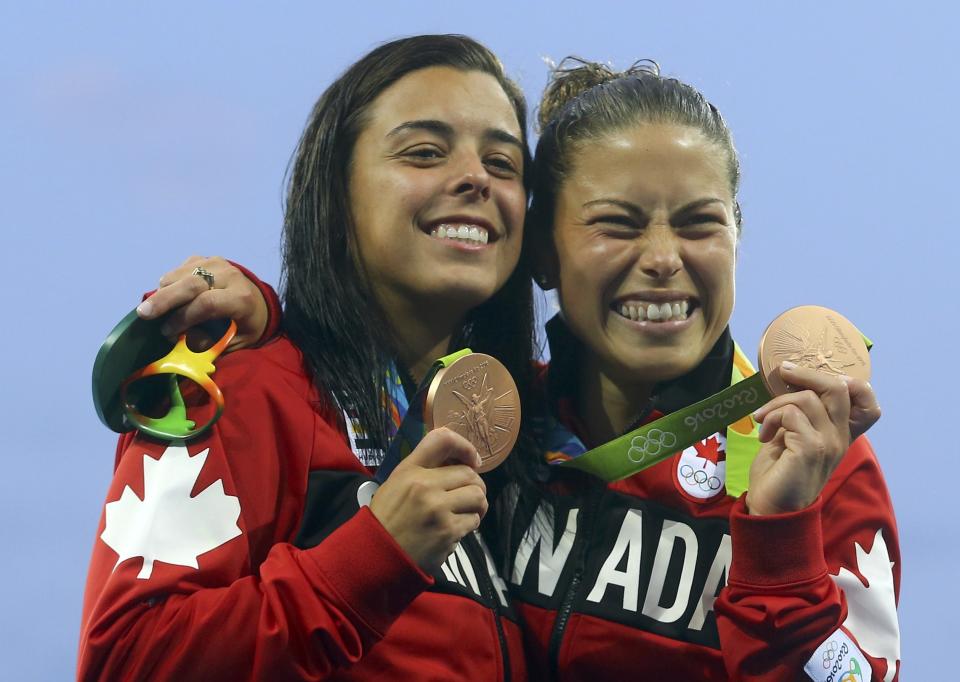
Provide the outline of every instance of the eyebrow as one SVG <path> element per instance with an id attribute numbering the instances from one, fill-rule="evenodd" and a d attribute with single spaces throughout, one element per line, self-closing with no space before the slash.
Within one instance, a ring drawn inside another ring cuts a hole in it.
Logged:
<path id="1" fill-rule="evenodd" d="M 597 199 L 586 202 L 583 205 L 584 208 L 590 208 L 599 205 L 612 205 L 623 209 L 632 214 L 639 216 L 645 215 L 644 211 L 633 203 L 621 200 L 609 198 L 605 198 L 601 199 Z"/>
<path id="2" fill-rule="evenodd" d="M 519 138 L 501 129 L 495 128 L 490 128 L 485 131 L 484 136 L 485 138 L 515 146 L 521 150 L 524 150 L 524 144 Z"/>
<path id="3" fill-rule="evenodd" d="M 724 204 L 724 203 L 720 198 L 712 197 L 707 197 L 689 202 L 676 211 L 678 213 L 690 212 L 711 204 L 716 203 Z"/>
<path id="4" fill-rule="evenodd" d="M 441 120 L 424 119 L 408 121 L 397 126 L 387 133 L 386 138 L 394 137 L 408 131 L 415 130 L 430 132 L 449 139 L 453 137 L 455 133 L 454 128 L 449 124 Z M 525 146 L 520 139 L 504 130 L 497 128 L 487 128 L 482 135 L 485 140 L 491 140 L 508 144 L 515 146 L 522 150 Z"/>
<path id="5" fill-rule="evenodd" d="M 607 198 L 588 201 L 582 205 L 585 209 L 596 205 L 605 204 L 616 206 L 637 215 L 645 215 L 644 210 L 633 203 L 617 199 Z M 724 203 L 721 199 L 714 197 L 708 197 L 696 200 L 686 204 L 673 213 L 680 213 L 689 212 L 714 203 Z"/>
<path id="6" fill-rule="evenodd" d="M 451 137 L 454 132 L 452 126 L 442 121 L 436 120 L 411 120 L 403 123 L 397 126 L 387 133 L 387 138 L 396 136 L 411 130 L 417 130 L 431 132 L 446 137 Z"/>

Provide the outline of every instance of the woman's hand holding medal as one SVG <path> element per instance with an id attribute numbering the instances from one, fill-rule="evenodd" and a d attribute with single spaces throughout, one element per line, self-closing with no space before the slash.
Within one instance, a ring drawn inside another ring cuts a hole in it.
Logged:
<path id="1" fill-rule="evenodd" d="M 477 472 L 481 460 L 476 448 L 467 439 L 450 429 L 441 427 L 427 433 L 413 451 L 399 463 L 373 497 L 370 506 L 372 512 L 397 542 L 422 569 L 429 572 L 438 569 L 465 535 L 477 529 L 488 508 L 485 484 Z"/>
<path id="2" fill-rule="evenodd" d="M 867 381 L 838 376 L 785 362 L 779 368 L 780 379 L 795 390 L 775 397 L 755 413 L 754 417 L 761 425 L 759 438 L 763 444 L 751 467 L 747 506 L 752 515 L 764 515 L 794 511 L 807 507 L 817 498 L 852 441 L 863 433 L 879 419 L 880 411 L 875 394 Z"/>

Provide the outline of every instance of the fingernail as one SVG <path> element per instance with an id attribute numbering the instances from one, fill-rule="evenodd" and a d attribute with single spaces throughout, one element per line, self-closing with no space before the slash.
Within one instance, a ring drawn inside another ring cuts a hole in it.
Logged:
<path id="1" fill-rule="evenodd" d="M 759 422 L 762 414 L 762 410 L 758 409 L 752 413 L 752 417 L 754 420 Z"/>
<path id="2" fill-rule="evenodd" d="M 793 370 L 797 368 L 797 367 L 796 363 L 789 361 L 783 361 L 780 365 L 785 369 L 789 370 Z"/>
<path id="3" fill-rule="evenodd" d="M 153 313 L 153 304 L 149 299 L 140 303 L 137 307 L 137 312 L 139 316 L 144 317 L 150 317 Z"/>

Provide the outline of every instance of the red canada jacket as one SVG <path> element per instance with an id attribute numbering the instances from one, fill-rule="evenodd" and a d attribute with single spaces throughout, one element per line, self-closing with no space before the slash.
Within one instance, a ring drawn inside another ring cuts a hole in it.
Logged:
<path id="1" fill-rule="evenodd" d="M 719 434 L 633 476 L 610 485 L 579 472 L 550 468 L 551 488 L 557 496 L 552 506 L 512 513 L 513 552 L 505 574 L 524 621 L 530 676 L 539 680 L 735 680 L 845 682 L 897 679 L 900 653 L 896 610 L 900 577 L 898 537 L 890 499 L 874 453 L 864 437 L 854 441 L 817 502 L 795 513 L 763 517 L 749 517 L 742 498 L 729 497 L 724 490 L 724 434 Z M 552 358 L 545 380 L 556 416 L 571 432 L 585 437 L 577 418 L 573 385 L 578 348 L 558 318 L 548 325 Z M 684 379 L 661 388 L 653 404 L 659 413 L 669 413 L 726 387 L 734 347 L 727 332 L 700 368 Z"/>
<path id="2" fill-rule="evenodd" d="M 283 336 L 260 348 L 233 353 L 220 359 L 214 377 L 225 397 L 226 413 L 206 435 L 183 446 L 128 435 L 120 439 L 114 475 L 95 541 L 84 601 L 78 671 L 81 680 L 526 680 L 520 632 L 500 578 L 479 535 L 468 536 L 435 576 L 424 575 L 362 503 L 369 494 L 371 473 L 351 450 L 338 411 L 329 408 L 303 369 L 301 353 Z"/>

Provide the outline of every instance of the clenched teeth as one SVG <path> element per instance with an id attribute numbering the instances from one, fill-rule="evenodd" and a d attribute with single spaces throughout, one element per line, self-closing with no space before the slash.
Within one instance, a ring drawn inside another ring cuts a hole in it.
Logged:
<path id="1" fill-rule="evenodd" d="M 655 303 L 634 302 L 621 304 L 617 312 L 622 316 L 633 321 L 640 321 L 661 322 L 686 320 L 688 315 L 689 301 L 684 300 L 675 302 Z"/>
<path id="2" fill-rule="evenodd" d="M 430 236 L 440 239 L 450 239 L 467 243 L 478 244 L 487 244 L 489 239 L 488 231 L 485 228 L 473 225 L 461 225 L 443 224 L 431 230 Z"/>

